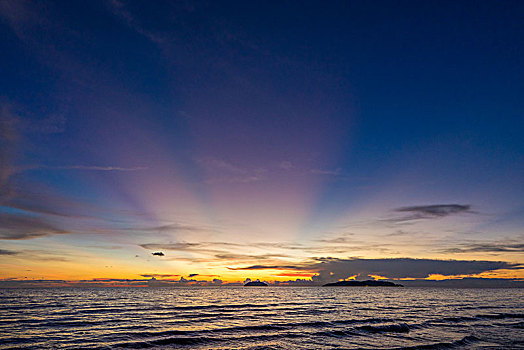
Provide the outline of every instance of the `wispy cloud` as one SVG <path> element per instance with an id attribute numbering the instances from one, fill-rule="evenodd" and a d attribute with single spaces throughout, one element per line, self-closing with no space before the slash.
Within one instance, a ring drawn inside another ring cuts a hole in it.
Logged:
<path id="1" fill-rule="evenodd" d="M 0 213 L 0 239 L 11 240 L 20 240 L 36 238 L 56 234 L 66 234 L 68 231 L 61 229 L 41 218 L 37 217 L 4 213 Z"/>
<path id="2" fill-rule="evenodd" d="M 209 184 L 230 183 L 232 184 L 237 183 L 241 184 L 246 183 L 258 182 L 264 179 L 264 174 L 268 171 L 264 168 L 258 168 L 244 167 L 225 160 L 214 157 L 206 157 L 195 160 L 209 176 L 205 179 L 205 183 Z"/>
<path id="3" fill-rule="evenodd" d="M 323 175 L 337 176 L 341 175 L 342 169 L 338 168 L 336 169 L 311 169 L 310 171 L 312 174 Z"/>
<path id="4" fill-rule="evenodd" d="M 138 167 L 131 167 L 109 166 L 103 166 L 81 165 L 71 165 L 69 166 L 37 166 L 37 168 L 44 169 L 70 170 L 77 170 L 100 171 L 125 171 L 123 172 L 132 171 L 137 171 L 146 170 L 149 168 L 140 166 Z"/>
<path id="5" fill-rule="evenodd" d="M 0 250 L 0 255 L 15 255 L 20 253 L 18 252 L 9 250 L 1 249 Z"/>
<path id="6" fill-rule="evenodd" d="M 520 243 L 496 243 L 465 243 L 461 244 L 457 247 L 450 248 L 442 250 L 443 252 L 450 253 L 468 253 L 475 252 L 498 253 L 509 253 L 511 252 L 516 253 L 520 253 L 524 252 L 524 244 Z"/>
<path id="7" fill-rule="evenodd" d="M 159 274 L 151 273 L 147 273 L 145 274 L 141 274 L 140 276 L 147 278 L 165 278 L 176 277 L 180 277 L 180 275 L 176 274 Z"/>
<path id="8" fill-rule="evenodd" d="M 18 119 L 12 112 L 10 106 L 0 101 L 0 204 L 9 199 L 14 195 L 14 187 L 10 177 L 15 173 L 15 168 L 12 163 L 13 159 L 13 154 L 17 145 L 17 141 L 19 136 L 16 125 Z"/>
<path id="9" fill-rule="evenodd" d="M 110 0 L 109 2 L 112 12 L 117 16 L 123 19 L 130 28 L 157 44 L 163 44 L 166 39 L 159 34 L 147 29 L 142 25 L 141 25 L 137 19 L 127 8 L 124 2 L 117 0 Z"/>
<path id="10" fill-rule="evenodd" d="M 400 223 L 424 219 L 436 219 L 464 213 L 475 213 L 469 209 L 472 207 L 470 205 L 454 204 L 437 204 L 435 205 L 411 206 L 398 208 L 393 211 L 399 213 L 406 213 L 406 215 L 384 220 L 386 221 Z"/>

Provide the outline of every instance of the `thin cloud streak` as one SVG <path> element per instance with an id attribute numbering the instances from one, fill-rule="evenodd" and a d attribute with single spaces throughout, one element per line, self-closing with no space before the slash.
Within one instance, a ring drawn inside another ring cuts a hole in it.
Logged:
<path id="1" fill-rule="evenodd" d="M 494 253 L 507 252 L 520 253 L 524 252 L 524 244 L 519 243 L 515 244 L 493 243 L 471 243 L 469 244 L 463 244 L 458 247 L 446 249 L 443 250 L 443 252 L 448 253 L 462 253 L 481 252 Z"/>
<path id="2" fill-rule="evenodd" d="M 394 209 L 395 212 L 402 213 L 407 213 L 408 215 L 386 219 L 382 221 L 397 223 L 407 223 L 413 221 L 427 219 L 438 219 L 454 215 L 465 213 L 475 213 L 469 209 L 472 207 L 470 205 L 454 204 L 433 204 L 435 205 L 412 206 L 402 207 Z"/>
<path id="3" fill-rule="evenodd" d="M 121 171 L 125 172 L 132 171 L 137 171 L 148 170 L 148 167 L 130 167 L 108 166 L 97 166 L 75 165 L 69 166 L 39 166 L 38 168 L 43 169 L 47 169 L 70 170 L 79 170 L 102 171 Z"/>

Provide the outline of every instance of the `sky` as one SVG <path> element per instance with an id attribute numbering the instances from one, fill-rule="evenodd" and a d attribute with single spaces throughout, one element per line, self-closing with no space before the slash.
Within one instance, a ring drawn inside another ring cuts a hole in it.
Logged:
<path id="1" fill-rule="evenodd" d="M 524 280 L 524 43 L 524 3 L 520 1 L 220 1 L 37 1 L 0 0 L 0 286 L 59 285 L 221 285 L 258 279 L 281 285 L 315 285 L 343 279 L 382 279 L 410 281 L 473 280 L 480 285 Z"/>

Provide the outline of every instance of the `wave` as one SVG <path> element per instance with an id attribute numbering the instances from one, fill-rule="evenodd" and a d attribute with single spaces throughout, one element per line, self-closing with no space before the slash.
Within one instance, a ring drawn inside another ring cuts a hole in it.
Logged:
<path id="1" fill-rule="evenodd" d="M 213 329 L 195 330 L 174 330 L 151 332 L 134 332 L 125 334 L 132 337 L 154 338 L 178 335 L 185 336 L 192 336 L 212 334 L 241 332 L 262 331 L 280 331 L 301 328 L 312 328 L 317 329 L 329 327 L 339 324 L 377 323 L 378 322 L 383 322 L 388 319 L 371 318 L 371 319 L 338 320 L 328 321 L 291 322 L 283 323 L 269 323 L 256 325 L 240 326 L 226 327 Z M 359 328 L 372 327 L 374 326 L 363 326 Z M 381 326 L 376 327 L 380 328 Z"/>
<path id="2" fill-rule="evenodd" d="M 222 338 L 201 336 L 185 337 L 170 337 L 152 340 L 121 343 L 111 345 L 109 349 L 122 348 L 130 348 L 134 349 L 141 348 L 148 348 L 162 346 L 191 345 L 198 345 L 222 342 L 228 342 L 232 341 L 249 344 L 255 341 L 260 342 L 284 338 L 299 338 L 308 336 L 308 334 L 292 332 L 287 332 L 289 333 L 280 334 L 258 335 Z"/>
<path id="3" fill-rule="evenodd" d="M 378 325 L 376 326 L 368 325 L 357 327 L 358 330 L 361 330 L 373 333 L 391 332 L 402 333 L 407 333 L 412 329 L 405 323 L 400 323 L 398 324 Z"/>
<path id="4" fill-rule="evenodd" d="M 501 319 L 514 318 L 521 319 L 519 318 L 524 318 L 524 314 L 506 313 L 500 313 L 498 314 L 486 314 L 476 315 L 475 317 L 479 318 L 490 319 Z"/>
<path id="5" fill-rule="evenodd" d="M 436 322 L 448 322 L 452 323 L 469 322 L 479 321 L 487 319 L 519 319 L 524 318 L 524 314 L 506 313 L 499 313 L 497 314 L 478 314 L 474 316 L 462 316 L 446 317 L 439 319 L 427 321 L 424 323 L 429 324 Z"/>
<path id="6" fill-rule="evenodd" d="M 431 350 L 436 349 L 434 350 L 447 349 L 453 349 L 462 347 L 467 346 L 480 341 L 480 339 L 472 335 L 468 335 L 461 339 L 453 342 L 442 342 L 425 345 L 411 346 L 407 347 L 397 348 L 399 350 Z"/>

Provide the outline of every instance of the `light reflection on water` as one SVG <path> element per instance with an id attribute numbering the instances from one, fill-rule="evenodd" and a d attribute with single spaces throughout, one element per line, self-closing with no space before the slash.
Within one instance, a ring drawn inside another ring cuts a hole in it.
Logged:
<path id="1" fill-rule="evenodd" d="M 26 290 L 0 289 L 0 348 L 177 348 L 200 349 L 263 348 L 267 349 L 354 348 L 400 348 L 426 345 L 435 348 L 524 348 L 524 291 L 520 289 L 450 289 L 335 287 L 222 287 L 210 288 L 189 287 L 181 288 L 30 289 Z"/>

